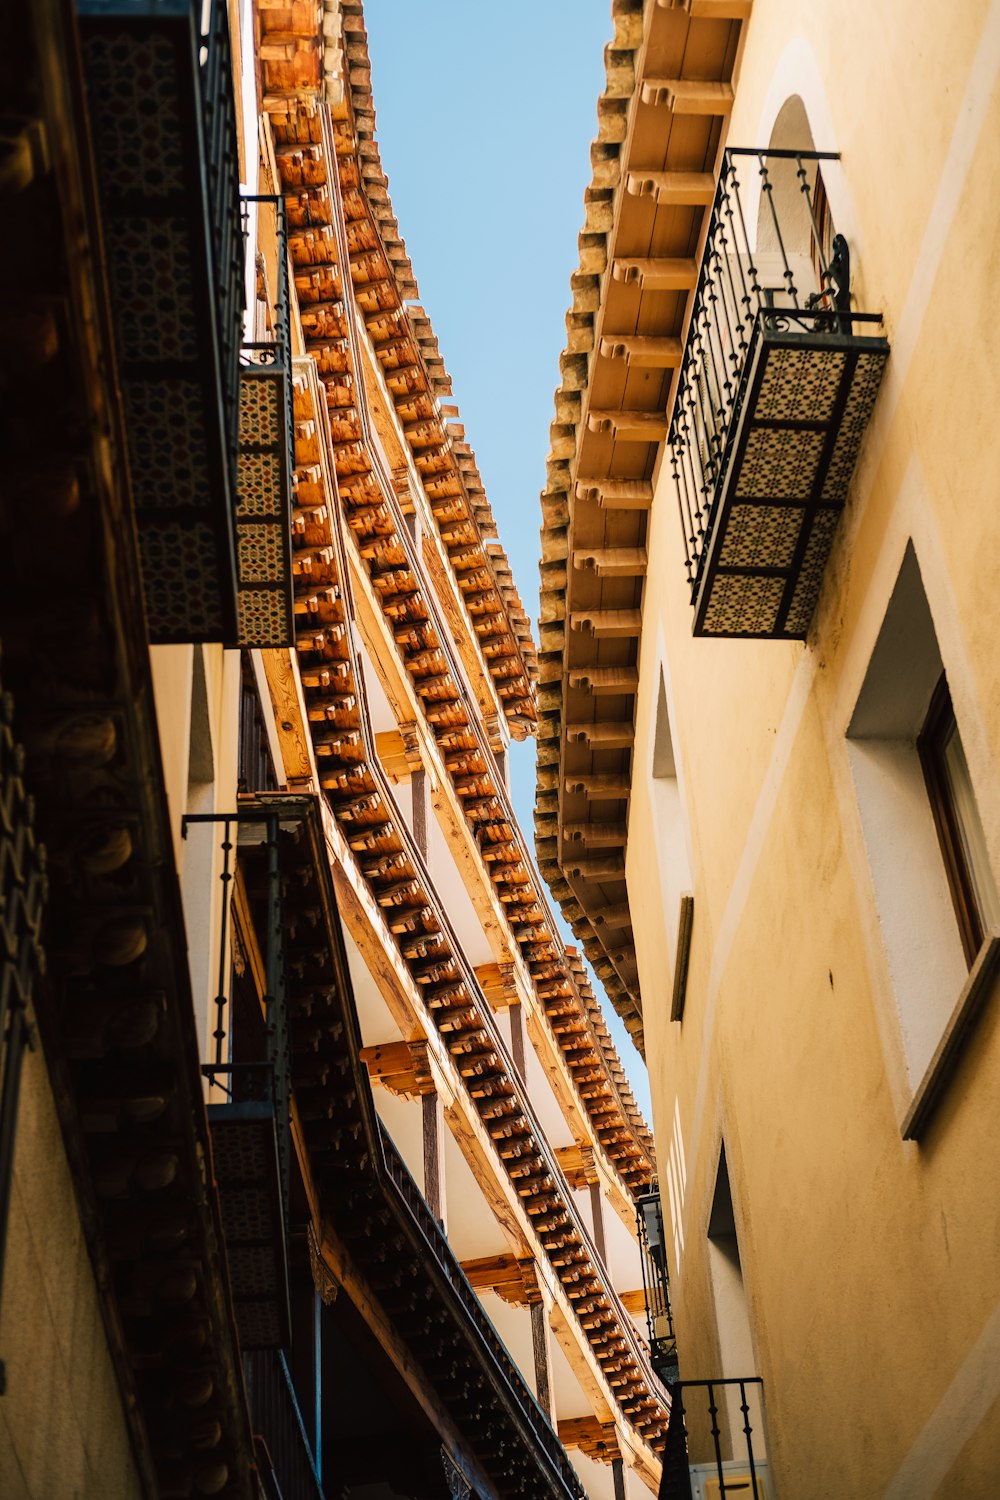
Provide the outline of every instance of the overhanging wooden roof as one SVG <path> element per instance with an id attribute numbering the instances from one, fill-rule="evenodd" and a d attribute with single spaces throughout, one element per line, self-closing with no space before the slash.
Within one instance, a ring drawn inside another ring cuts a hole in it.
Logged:
<path id="1" fill-rule="evenodd" d="M 641 1052 L 643 1047 L 642 1010 L 624 874 L 648 518 L 659 451 L 667 430 L 667 408 L 696 276 L 698 250 L 732 98 L 733 72 L 751 0 L 613 0 L 614 38 L 605 50 L 606 88 L 598 102 L 598 135 L 591 148 L 593 179 L 584 196 L 586 214 L 572 292 L 542 503 L 538 761 L 535 830 L 539 867 Z"/>
<path id="2" fill-rule="evenodd" d="M 284 9 L 260 8 L 263 105 L 274 120 L 291 111 L 301 125 L 278 145 L 279 164 L 286 189 L 303 327 L 336 411 L 336 440 L 351 442 L 359 436 L 352 384 L 348 371 L 342 282 L 327 257 L 331 235 L 332 193 L 318 166 L 321 144 L 307 122 L 325 99 L 332 113 L 356 305 L 371 336 L 374 351 L 445 548 L 511 733 L 520 740 L 535 729 L 537 660 L 531 633 L 475 460 L 454 405 L 442 403 L 452 386 L 427 315 L 417 302 L 418 289 L 392 209 L 376 140 L 367 39 L 360 0 L 343 0 L 339 7 L 313 1 Z M 333 35 L 339 32 L 344 62 L 342 85 L 329 70 Z M 407 510 L 407 477 L 398 475 L 403 508 Z"/>

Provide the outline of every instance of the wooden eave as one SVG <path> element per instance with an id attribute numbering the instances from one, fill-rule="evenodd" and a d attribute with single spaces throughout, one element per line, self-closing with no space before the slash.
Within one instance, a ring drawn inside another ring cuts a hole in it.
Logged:
<path id="1" fill-rule="evenodd" d="M 327 80 L 324 91 L 331 114 L 355 302 L 380 363 L 435 524 L 452 535 L 444 541 L 460 592 L 466 597 L 488 586 L 497 593 L 493 617 L 471 612 L 471 628 L 482 644 L 489 639 L 495 649 L 484 651 L 486 669 L 493 678 L 511 734 L 520 739 L 535 729 L 537 659 L 531 631 L 502 548 L 496 541 L 496 527 L 473 452 L 464 439 L 456 407 L 440 405 L 452 389 L 429 320 L 417 301 L 417 287 L 391 207 L 377 147 L 366 32 L 360 0 L 344 0 L 339 9 L 345 77 L 339 90 Z M 285 9 L 260 8 L 262 93 L 266 110 L 275 121 L 304 104 L 317 113 L 320 99 L 314 56 L 324 17 L 318 3 Z M 278 161 L 290 214 L 300 213 L 302 230 L 290 236 L 297 267 L 321 264 L 329 247 L 330 184 L 318 169 L 317 141 L 303 121 L 303 129 L 279 144 Z M 329 402 L 343 412 L 346 429 L 353 403 L 345 370 L 336 368 L 343 351 L 343 283 L 315 276 L 300 298 L 308 347 L 323 350 L 319 366 L 332 386 Z M 298 37 L 303 65 L 298 76 L 289 74 L 287 61 L 271 62 L 267 39 L 273 30 L 292 51 L 291 34 Z"/>
<path id="2" fill-rule="evenodd" d="M 407 977 L 410 999 L 409 1031 L 438 1036 L 466 1092 L 465 1107 L 492 1143 L 494 1172 L 507 1180 L 572 1307 L 582 1298 L 608 1297 L 608 1309 L 580 1326 L 583 1338 L 610 1384 L 624 1417 L 646 1444 L 658 1443 L 667 1416 L 633 1334 L 595 1262 L 562 1175 L 550 1160 L 519 1080 L 504 1057 L 489 999 L 457 940 L 407 825 L 398 812 L 370 725 L 356 634 L 351 628 L 353 597 L 345 532 L 349 528 L 361 550 L 389 567 L 402 524 L 390 483 L 374 469 L 379 486 L 356 517 L 348 495 L 312 492 L 310 505 L 297 507 L 292 518 L 297 578 L 307 579 L 296 600 L 299 667 L 321 786 L 344 845 L 341 866 L 350 889 L 362 895 L 382 947 Z M 537 903 L 526 886 L 499 865 L 498 886 L 507 909 L 522 907 L 522 951 L 587 1110 L 596 1142 L 630 1191 L 641 1190 L 651 1177 L 652 1157 L 638 1142 L 646 1139 L 592 993 L 582 983 L 582 962 L 564 949 L 546 921 L 526 920 Z M 469 719 L 458 719 L 448 687 L 445 643 L 430 615 L 395 622 L 396 640 L 416 637 L 412 649 L 438 745 L 483 844 L 514 838 L 513 814 L 497 808 L 498 784 L 487 778 L 488 751 Z M 329 486 L 351 485 L 354 474 L 330 436 L 331 414 L 323 409 L 323 388 L 311 361 L 297 361 L 293 384 L 298 468 L 310 468 Z M 317 445 L 328 441 L 333 463 L 316 463 Z"/>
<path id="3" fill-rule="evenodd" d="M 311 1213 L 316 1282 L 340 1288 L 363 1310 L 428 1415 L 484 1475 L 492 1495 L 546 1493 L 579 1500 L 583 1491 L 534 1398 L 460 1273 L 454 1254 L 378 1120 L 361 1051 L 360 1035 L 329 861 L 323 811 L 318 797 L 276 793 L 245 800 L 240 810 L 279 818 L 279 863 L 283 877 L 294 1143 Z M 265 888 L 263 845 L 250 875 L 256 888 Z M 245 853 L 246 869 L 255 856 Z"/>
<path id="4" fill-rule="evenodd" d="M 316 291 L 337 303 L 339 371 L 329 372 L 325 341 L 305 338 L 326 396 L 324 417 L 340 496 L 324 500 L 317 481 L 316 444 L 324 423 L 314 412 L 308 440 L 296 457 L 294 534 L 298 591 L 295 611 L 304 682 L 325 693 L 330 682 L 315 661 L 331 607 L 321 587 L 328 511 L 341 507 L 377 600 L 480 848 L 503 848 L 509 859 L 488 861 L 488 875 L 505 912 L 512 943 L 518 947 L 534 983 L 551 993 L 553 985 L 585 1016 L 599 1046 L 629 1150 L 612 1153 L 611 1164 L 631 1190 L 652 1167 L 652 1143 L 592 995 L 581 994 L 515 822 L 507 790 L 470 709 L 433 588 L 427 585 L 424 560 L 405 522 L 401 500 L 374 440 L 366 402 L 359 400 L 360 337 L 342 297 L 338 240 L 350 221 L 339 213 L 341 173 L 329 174 L 330 163 L 348 159 L 336 150 L 334 130 L 325 110 L 306 101 L 290 101 L 271 115 L 276 158 L 287 196 L 296 185 L 284 183 L 289 144 L 309 139 L 311 175 L 317 185 L 330 187 L 331 234 L 306 250 L 292 239 L 292 257 L 299 305 L 306 327 Z M 473 558 L 459 561 L 474 580 L 464 599 L 481 627 L 486 650 L 496 641 L 495 680 L 524 685 L 519 661 L 504 653 L 503 614 L 494 577 Z M 335 724 L 313 722 L 314 742 L 325 787 L 332 791 L 330 760 L 339 753 L 361 754 Z M 325 539 L 307 558 L 314 535 Z M 515 881 L 509 876 L 511 863 L 522 866 Z"/>
<path id="5" fill-rule="evenodd" d="M 568 343 L 562 355 L 542 508 L 538 761 L 535 827 L 539 867 L 641 1053 L 643 1046 L 641 999 L 624 875 L 637 675 L 649 506 L 696 275 L 698 253 L 729 112 L 747 0 L 655 0 L 614 0 L 615 35 L 605 52 L 607 87 L 598 102 L 598 136 L 591 148 L 594 180 L 584 194 L 586 221 L 579 238 L 580 267 L 571 279 L 573 303 L 567 317 Z"/>

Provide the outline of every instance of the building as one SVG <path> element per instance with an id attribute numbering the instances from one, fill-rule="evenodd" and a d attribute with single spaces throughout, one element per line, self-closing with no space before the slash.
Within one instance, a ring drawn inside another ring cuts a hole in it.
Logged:
<path id="1" fill-rule="evenodd" d="M 751 1492 L 769 1496 L 984 1497 L 995 1493 L 1000 1452 L 1000 1203 L 991 1166 L 998 1148 L 998 880 L 1000 876 L 1000 692 L 997 677 L 997 372 L 985 339 L 997 257 L 999 11 L 996 5 L 935 6 L 806 6 L 775 0 L 666 0 L 616 4 L 556 412 L 543 510 L 537 846 L 543 873 L 648 1061 L 662 1218 L 649 1200 L 651 1234 L 662 1239 L 681 1377 L 663 1367 L 687 1415 L 687 1453 L 673 1423 L 663 1495 Z"/>
<path id="2" fill-rule="evenodd" d="M 0 1492 L 7 1497 L 268 1497 L 635 1497 L 658 1487 L 669 1402 L 649 1362 L 635 1205 L 652 1183 L 654 1152 L 576 950 L 565 947 L 511 810 L 505 747 L 536 727 L 535 648 L 392 212 L 379 159 L 363 16 L 359 1 L 39 0 L 0 19 L 2 262 L 7 289 L 1 591 L 0 859 L 4 945 L 0 995 Z"/>

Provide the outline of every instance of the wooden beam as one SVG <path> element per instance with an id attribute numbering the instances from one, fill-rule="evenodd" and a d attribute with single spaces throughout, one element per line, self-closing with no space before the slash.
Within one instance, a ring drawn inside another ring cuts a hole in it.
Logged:
<path id="1" fill-rule="evenodd" d="M 652 258 L 615 258 L 611 265 L 613 279 L 626 284 L 638 284 L 640 291 L 692 291 L 697 284 L 699 269 L 697 262 L 692 258 L 676 258 L 656 257 Z"/>
<path id="2" fill-rule="evenodd" d="M 610 359 L 625 359 L 631 368 L 665 369 L 679 367 L 683 354 L 683 345 L 680 337 L 670 336 L 624 335 L 602 335 L 599 342 L 599 351 L 602 357 Z"/>
<path id="3" fill-rule="evenodd" d="M 634 737 L 634 729 L 631 722 L 617 722 L 572 724 L 566 726 L 566 739 L 571 742 L 587 744 L 595 748 L 608 749 L 632 747 Z"/>
<path id="4" fill-rule="evenodd" d="M 590 800 L 626 800 L 630 793 L 630 778 L 626 775 L 587 775 L 567 776 L 565 780 L 566 792 L 583 794 Z"/>
<path id="5" fill-rule="evenodd" d="M 434 1086 L 426 1044 L 418 1039 L 411 1042 L 403 1040 L 362 1048 L 360 1054 L 361 1059 L 366 1065 L 373 1086 L 379 1085 L 400 1097 L 429 1096 L 434 1094 Z"/>
<path id="6" fill-rule="evenodd" d="M 562 832 L 563 839 L 567 842 L 580 843 L 587 847 L 611 847 L 616 846 L 625 847 L 627 832 L 624 822 L 594 822 L 567 824 L 563 825 Z"/>
<path id="7" fill-rule="evenodd" d="M 618 547 L 586 550 L 575 549 L 573 553 L 574 568 L 591 570 L 601 577 L 643 577 L 647 571 L 648 557 L 645 547 Z"/>
<path id="8" fill-rule="evenodd" d="M 613 432 L 617 441 L 661 442 L 666 435 L 668 424 L 666 410 L 653 411 L 600 409 L 588 411 L 588 429 L 594 433 Z"/>
<path id="9" fill-rule="evenodd" d="M 665 105 L 675 114 L 721 117 L 728 116 L 733 106 L 734 92 L 731 83 L 726 83 L 685 79 L 667 79 L 645 78 L 640 85 L 642 102 L 648 105 Z"/>
<path id="10" fill-rule="evenodd" d="M 713 203 L 715 194 L 715 180 L 711 173 L 647 171 L 639 169 L 627 172 L 626 189 L 631 196 L 652 196 L 658 205 L 677 206 L 708 206 Z"/>
<path id="11" fill-rule="evenodd" d="M 597 639 L 637 638 L 641 633 L 641 611 L 637 609 L 627 610 L 600 610 L 572 612 L 570 616 L 571 629 L 581 631 Z"/>
<path id="12" fill-rule="evenodd" d="M 748 20 L 752 12 L 753 0 L 657 0 L 657 5 L 661 8 L 682 9 L 694 18 L 700 17 L 731 20 Z"/>
<path id="13" fill-rule="evenodd" d="M 653 500 L 653 487 L 649 480 L 621 480 L 586 478 L 578 478 L 575 486 L 577 499 L 595 501 L 604 509 L 620 510 L 626 509 L 649 510 Z"/>
<path id="14" fill-rule="evenodd" d="M 643 1289 L 619 1292 L 619 1298 L 626 1311 L 635 1317 L 645 1317 L 646 1311 L 646 1304 L 645 1293 Z"/>
<path id="15" fill-rule="evenodd" d="M 513 1254 L 502 1253 L 495 1255 L 462 1261 L 462 1268 L 473 1288 L 478 1291 L 492 1291 L 512 1305 L 528 1305 L 528 1295 L 519 1261 Z"/>
<path id="16" fill-rule="evenodd" d="M 386 774 L 395 783 L 410 781 L 411 776 L 411 768 L 407 757 L 403 738 L 398 730 L 376 732 L 375 737 L 376 752 Z"/>
<path id="17" fill-rule="evenodd" d="M 599 1180 L 593 1147 L 577 1143 L 570 1146 L 556 1148 L 555 1153 L 556 1159 L 570 1187 L 579 1190 L 586 1189 Z"/>
<path id="18" fill-rule="evenodd" d="M 620 853 L 596 858 L 590 858 L 565 855 L 560 861 L 560 867 L 567 876 L 574 879 L 604 881 L 624 880 L 625 876 L 624 856 Z"/>
<path id="19" fill-rule="evenodd" d="M 558 1436 L 564 1447 L 578 1449 L 595 1461 L 610 1463 L 621 1457 L 614 1423 L 603 1423 L 593 1416 L 560 1419 L 557 1426 Z"/>
<path id="20" fill-rule="evenodd" d="M 474 970 L 475 974 L 485 996 L 494 1010 L 506 1008 L 519 1002 L 520 997 L 515 978 L 516 970 L 513 962 L 495 962 L 481 965 Z"/>
<path id="21" fill-rule="evenodd" d="M 638 672 L 636 667 L 618 667 L 590 666 L 583 668 L 571 669 L 569 675 L 570 687 L 588 689 L 593 695 L 634 695 L 638 687 Z"/>

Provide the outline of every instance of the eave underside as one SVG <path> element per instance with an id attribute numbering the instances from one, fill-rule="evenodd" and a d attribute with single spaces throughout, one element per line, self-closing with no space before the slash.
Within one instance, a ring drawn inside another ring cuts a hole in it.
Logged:
<path id="1" fill-rule="evenodd" d="M 598 104 L 599 135 L 591 150 L 595 178 L 585 195 L 586 222 L 580 237 L 580 269 L 572 279 L 573 294 L 542 502 L 539 733 L 536 845 L 540 868 L 639 1050 L 643 1049 L 642 1010 L 625 875 L 635 712 L 649 511 L 714 175 L 725 132 L 745 4 L 667 5 L 662 0 L 643 17 L 642 6 L 614 8 L 617 36 L 606 51 L 607 89 Z"/>

